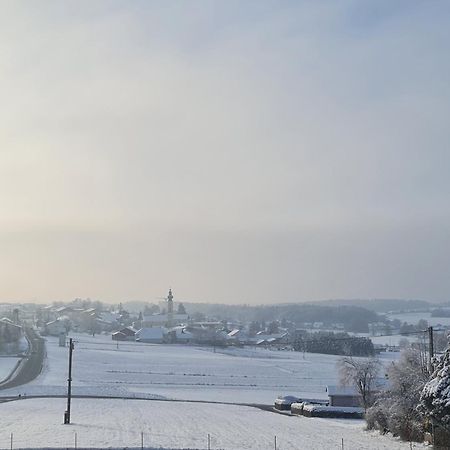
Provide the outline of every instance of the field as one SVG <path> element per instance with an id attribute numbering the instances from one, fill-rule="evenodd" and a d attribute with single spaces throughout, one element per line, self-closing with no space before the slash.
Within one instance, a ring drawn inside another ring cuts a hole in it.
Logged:
<path id="1" fill-rule="evenodd" d="M 72 425 L 62 425 L 65 403 L 63 399 L 28 399 L 1 405 L 2 415 L 2 425 L 0 435 L 0 448 L 9 448 L 11 431 L 14 439 L 15 448 L 50 446 L 64 448 L 74 448 L 75 432 L 78 446 L 125 448 L 130 447 L 140 448 L 142 432 L 145 446 L 158 449 L 183 448 L 206 449 L 208 432 L 211 437 L 211 448 L 232 450 L 252 449 L 257 450 L 274 449 L 274 436 L 277 436 L 279 450 L 298 449 L 341 449 L 341 441 L 343 437 L 346 449 L 408 449 L 409 445 L 379 434 L 363 432 L 361 421 L 344 421 L 298 417 L 289 417 L 248 407 L 237 406 L 129 400 L 100 400 L 74 399 L 72 411 Z"/>
<path id="2" fill-rule="evenodd" d="M 260 403 L 271 403 L 278 394 L 296 394 L 301 396 L 326 398 L 325 385 L 337 383 L 336 364 L 338 357 L 292 352 L 246 349 L 226 349 L 213 351 L 211 347 L 194 347 L 178 345 L 156 345 L 128 342 L 117 345 L 107 336 L 90 337 L 82 335 L 74 337 L 75 347 L 73 359 L 73 391 L 80 394 L 102 393 L 112 395 L 149 394 L 168 398 Z M 55 394 L 64 392 L 66 385 L 68 348 L 59 347 L 56 338 L 49 337 L 47 341 L 47 359 L 44 373 L 32 383 L 13 392 L 25 394 Z"/>
<path id="3" fill-rule="evenodd" d="M 396 319 L 409 324 L 416 324 L 420 320 L 426 320 L 430 326 L 437 327 L 441 325 L 445 327 L 450 326 L 450 317 L 432 317 L 430 312 L 403 312 L 405 313 L 392 314 L 388 314 L 387 317 L 392 320 Z"/>
<path id="4" fill-rule="evenodd" d="M 72 409 L 73 425 L 62 425 L 65 401 L 61 398 L 31 399 L 31 395 L 63 395 L 66 389 L 68 348 L 59 347 L 56 338 L 48 338 L 47 345 L 48 358 L 43 373 L 34 381 L 20 388 L 3 391 L 2 395 L 21 394 L 22 400 L 0 404 L 2 420 L 0 447 L 7 448 L 11 432 L 18 447 L 72 447 L 75 432 L 80 446 L 101 447 L 140 447 L 142 435 L 150 448 L 206 448 L 207 433 L 211 434 L 211 448 L 236 449 L 272 449 L 277 435 L 279 449 L 339 449 L 343 438 L 347 449 L 409 448 L 409 444 L 401 443 L 392 438 L 363 431 L 363 421 L 353 421 L 289 417 L 247 406 L 236 405 L 240 403 L 272 403 L 278 394 L 294 394 L 311 398 L 325 398 L 325 384 L 337 383 L 336 356 L 253 349 L 226 349 L 214 351 L 210 348 L 130 343 L 115 344 L 108 336 L 91 337 L 81 335 L 76 337 L 73 365 L 73 390 L 74 394 L 146 398 L 154 401 L 136 400 L 74 398 Z M 229 404 L 217 404 L 208 402 L 225 402 Z"/>

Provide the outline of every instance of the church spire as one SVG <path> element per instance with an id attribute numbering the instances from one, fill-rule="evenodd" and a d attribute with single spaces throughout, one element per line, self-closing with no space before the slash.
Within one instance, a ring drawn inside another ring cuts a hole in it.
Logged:
<path id="1" fill-rule="evenodd" d="M 173 290 L 169 289 L 168 298 L 167 296 L 168 308 L 168 312 L 169 314 L 173 314 L 173 296 L 172 291 Z"/>

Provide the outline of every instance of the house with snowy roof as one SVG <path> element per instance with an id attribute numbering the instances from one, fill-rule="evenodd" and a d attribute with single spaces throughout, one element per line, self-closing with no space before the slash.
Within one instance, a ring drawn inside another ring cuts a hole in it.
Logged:
<path id="1" fill-rule="evenodd" d="M 244 330 L 240 329 L 234 329 L 227 334 L 227 339 L 228 343 L 238 345 L 240 345 L 248 343 L 249 339 L 248 335 Z"/>
<path id="2" fill-rule="evenodd" d="M 58 336 L 63 333 L 67 333 L 68 328 L 70 328 L 68 324 L 68 318 L 64 318 L 64 316 L 61 317 L 63 318 L 59 318 L 50 322 L 46 323 L 43 331 L 43 335 Z"/>
<path id="3" fill-rule="evenodd" d="M 360 407 L 362 404 L 362 396 L 357 390 L 355 386 L 336 386 L 330 385 L 326 387 L 329 400 L 329 406 L 344 407 Z M 387 380 L 380 378 L 376 382 L 372 390 L 371 389 L 371 394 L 375 394 L 387 388 Z"/>
<path id="4" fill-rule="evenodd" d="M 167 329 L 164 327 L 151 327 L 149 328 L 142 328 L 136 332 L 135 337 L 136 342 L 148 343 L 156 343 L 158 344 L 163 343 L 167 334 Z"/>
<path id="5" fill-rule="evenodd" d="M 7 343 L 16 341 L 20 339 L 22 335 L 22 327 L 19 325 L 14 323 L 10 319 L 5 317 L 5 318 L 0 319 L 0 342 L 4 342 Z"/>
<path id="6" fill-rule="evenodd" d="M 185 326 L 177 326 L 175 327 L 174 327 L 169 330 L 170 342 L 175 343 L 190 343 L 193 339 L 194 337 L 192 333 L 187 330 Z"/>
<path id="7" fill-rule="evenodd" d="M 361 406 L 362 399 L 360 394 L 354 386 L 327 386 L 326 389 L 328 395 L 329 401 L 329 406 L 344 407 L 357 407 Z"/>
<path id="8" fill-rule="evenodd" d="M 113 333 L 112 334 L 112 340 L 121 341 L 135 341 L 136 337 L 136 330 L 133 329 L 129 327 L 125 327 L 120 330 Z"/>
<path id="9" fill-rule="evenodd" d="M 267 334 L 264 332 L 258 332 L 255 337 L 249 339 L 256 345 L 265 347 L 270 346 L 281 345 L 285 345 L 289 343 L 289 332 L 283 332 L 272 334 Z"/>

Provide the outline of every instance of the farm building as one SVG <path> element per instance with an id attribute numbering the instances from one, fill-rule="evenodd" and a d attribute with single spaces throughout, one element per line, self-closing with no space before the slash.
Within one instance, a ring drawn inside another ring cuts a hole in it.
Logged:
<path id="1" fill-rule="evenodd" d="M 231 344 L 240 345 L 246 344 L 246 343 L 250 342 L 248 334 L 243 330 L 241 329 L 233 329 L 232 331 L 227 334 L 227 342 Z"/>
<path id="2" fill-rule="evenodd" d="M 361 407 L 361 395 L 357 391 L 355 387 L 351 386 L 327 386 L 326 390 L 328 394 L 329 400 L 329 406 L 350 407 Z"/>
<path id="3" fill-rule="evenodd" d="M 120 330 L 113 333 L 112 336 L 112 340 L 121 341 L 135 341 L 136 337 L 136 331 L 133 329 L 129 327 L 125 327 Z"/>
<path id="4" fill-rule="evenodd" d="M 172 340 L 171 342 L 184 343 L 188 343 L 192 341 L 193 337 L 192 333 L 191 333 L 185 329 L 187 328 L 183 326 L 178 326 L 172 328 L 169 333 L 171 334 Z"/>
<path id="5" fill-rule="evenodd" d="M 289 344 L 289 333 L 285 332 L 273 334 L 265 334 L 264 332 L 260 332 L 252 339 L 255 345 L 265 347 L 285 345 Z"/>

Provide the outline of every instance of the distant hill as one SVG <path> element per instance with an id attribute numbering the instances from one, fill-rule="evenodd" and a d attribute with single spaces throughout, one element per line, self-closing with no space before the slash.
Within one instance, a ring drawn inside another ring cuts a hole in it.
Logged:
<path id="1" fill-rule="evenodd" d="M 396 311 L 427 310 L 436 305 L 432 303 L 422 300 L 392 299 L 335 299 L 331 300 L 327 300 L 313 303 L 317 304 L 333 306 L 341 306 L 345 305 L 350 306 L 357 306 L 365 308 L 378 313 L 386 313 L 392 311 Z"/>

